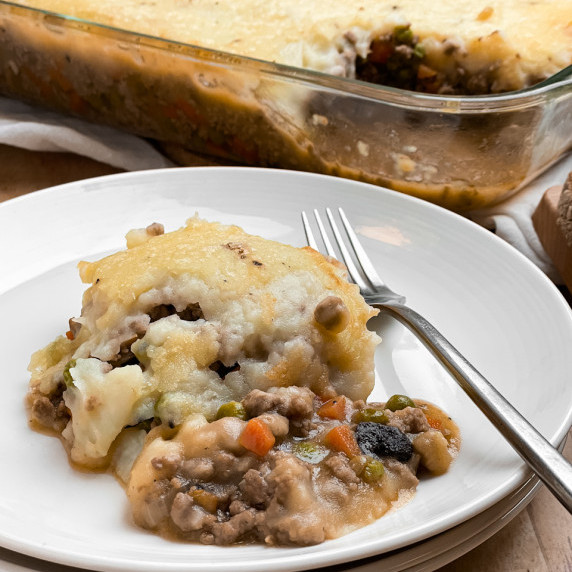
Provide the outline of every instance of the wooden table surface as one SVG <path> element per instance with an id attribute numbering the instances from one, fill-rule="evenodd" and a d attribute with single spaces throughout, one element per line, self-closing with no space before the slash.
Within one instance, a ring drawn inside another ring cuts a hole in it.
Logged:
<path id="1" fill-rule="evenodd" d="M 457 560 L 440 569 L 440 572 L 572 572 L 572 517 L 543 486 L 530 504 L 502 529 L 482 544 Z M 0 201 L 5 200 L 57 184 L 118 172 L 115 168 L 67 153 L 31 152 L 0 144 Z M 572 461 L 572 430 L 565 451 L 566 457 Z M 197 159 L 197 164 L 204 164 L 204 159 Z"/>

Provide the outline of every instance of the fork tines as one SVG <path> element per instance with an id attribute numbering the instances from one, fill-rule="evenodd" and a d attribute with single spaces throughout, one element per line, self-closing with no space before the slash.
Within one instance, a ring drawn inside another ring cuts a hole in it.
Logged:
<path id="1" fill-rule="evenodd" d="M 352 248 L 355 258 L 361 267 L 363 273 L 358 269 L 341 233 L 330 208 L 326 208 L 326 214 L 336 243 L 352 280 L 364 291 L 383 286 L 383 282 L 379 277 L 371 261 L 366 253 L 342 208 L 338 208 L 339 216 Z M 339 259 L 333 246 L 317 209 L 313 209 L 314 215 L 326 251 L 329 256 Z M 316 250 L 320 251 L 310 226 L 306 213 L 302 211 L 302 220 L 307 239 L 308 245 Z M 364 281 L 364 277 L 371 283 L 369 285 Z"/>

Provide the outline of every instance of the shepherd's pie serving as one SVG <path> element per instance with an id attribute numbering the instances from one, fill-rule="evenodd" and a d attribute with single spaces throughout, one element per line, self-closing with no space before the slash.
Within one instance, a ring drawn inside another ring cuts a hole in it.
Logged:
<path id="1" fill-rule="evenodd" d="M 165 536 L 218 544 L 257 540 L 272 544 L 314 544 L 367 524 L 394 506 L 405 503 L 416 490 L 418 469 L 437 474 L 445 473 L 460 447 L 457 426 L 437 406 L 395 395 L 385 403 L 365 403 L 374 385 L 374 350 L 380 340 L 365 324 L 377 312 L 364 302 L 356 286 L 347 282 L 344 267 L 308 247 L 299 249 L 247 234 L 237 227 L 212 223 L 193 217 L 181 229 L 165 234 L 160 223 L 127 233 L 127 249 L 94 262 L 79 264 L 81 279 L 88 284 L 80 316 L 69 320 L 69 331 L 33 355 L 30 365 L 31 379 L 27 401 L 32 422 L 59 434 L 74 464 L 89 470 L 111 469 L 126 484 L 135 522 Z"/>

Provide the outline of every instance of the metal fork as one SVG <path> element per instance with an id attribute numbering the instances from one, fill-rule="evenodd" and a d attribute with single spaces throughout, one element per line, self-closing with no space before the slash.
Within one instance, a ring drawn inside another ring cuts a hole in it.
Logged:
<path id="1" fill-rule="evenodd" d="M 388 313 L 410 329 L 424 344 L 447 370 L 473 401 L 568 511 L 572 514 L 572 466 L 469 362 L 440 332 L 418 313 L 405 304 L 405 297 L 392 291 L 379 276 L 358 239 L 343 210 L 339 208 L 339 215 L 351 246 L 347 246 L 330 209 L 326 211 L 332 232 L 352 280 L 359 286 L 361 293 L 367 303 Z M 337 258 L 336 254 L 318 211 L 314 210 L 317 225 L 328 255 Z M 308 246 L 320 251 L 311 229 L 306 212 L 301 213 Z M 359 271 L 350 252 L 350 247 L 362 271 Z"/>

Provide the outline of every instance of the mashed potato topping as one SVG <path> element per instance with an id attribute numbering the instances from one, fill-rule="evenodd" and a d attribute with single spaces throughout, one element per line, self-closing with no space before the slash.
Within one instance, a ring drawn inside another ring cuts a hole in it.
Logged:
<path id="1" fill-rule="evenodd" d="M 29 399 L 34 419 L 60 430 L 74 462 L 89 467 L 107 463 L 109 448 L 123 428 L 156 418 L 175 427 L 189 415 L 199 413 L 212 420 L 221 404 L 242 398 L 251 390 L 302 384 L 322 395 L 342 393 L 354 399 L 366 399 L 373 386 L 373 352 L 379 338 L 364 327 L 375 311 L 365 304 L 356 287 L 346 281 L 343 268 L 309 248 L 299 249 L 245 234 L 241 229 L 191 218 L 184 228 L 168 234 L 158 233 L 156 224 L 147 231 L 132 231 L 127 237 L 129 248 L 94 263 L 80 262 L 81 279 L 90 285 L 84 295 L 81 316 L 71 320 L 71 331 L 34 355 L 30 367 L 32 375 Z M 336 325 L 322 317 L 325 309 L 342 322 Z"/>
<path id="2" fill-rule="evenodd" d="M 271 1 L 251 0 L 163 0 L 156 2 L 125 0 L 119 4 L 112 0 L 17 0 L 20 4 L 39 8 L 123 29 L 213 49 L 347 77 L 433 92 L 444 86 L 449 90 L 471 93 L 497 92 L 523 88 L 549 76 L 572 63 L 572 3 L 568 0 L 473 0 L 467 1 L 441 0 L 420 6 L 418 0 L 362 0 L 358 2 L 344 2 L 292 0 Z M 400 46 L 396 57 L 389 58 L 389 67 L 418 77 L 418 81 L 394 75 L 383 66 L 382 73 L 360 73 L 355 64 L 371 55 L 372 67 L 387 63 L 392 39 Z M 413 34 L 418 36 L 418 49 L 413 49 Z M 411 38 L 406 38 L 409 25 Z"/>

